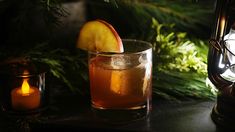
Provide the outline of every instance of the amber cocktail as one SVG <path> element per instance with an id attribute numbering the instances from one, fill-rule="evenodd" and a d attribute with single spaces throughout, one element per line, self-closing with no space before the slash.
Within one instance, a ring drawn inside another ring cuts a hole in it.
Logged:
<path id="1" fill-rule="evenodd" d="M 151 85 L 152 69 L 152 49 L 150 44 L 146 42 L 142 41 L 132 40 L 123 40 L 124 53 L 101 53 L 89 52 L 89 67 L 90 87 L 92 107 L 96 109 L 115 110 L 132 110 L 145 109 L 149 111 L 151 104 L 151 97 L 152 89 Z"/>

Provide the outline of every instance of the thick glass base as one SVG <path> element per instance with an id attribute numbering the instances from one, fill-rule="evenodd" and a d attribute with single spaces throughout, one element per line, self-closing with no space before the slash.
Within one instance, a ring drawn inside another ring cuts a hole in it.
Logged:
<path id="1" fill-rule="evenodd" d="M 7 110 L 3 108 L 2 107 L 2 111 L 6 117 L 15 118 L 30 117 L 35 117 L 40 116 L 42 112 L 46 111 L 48 108 L 49 107 L 40 107 L 40 108 L 33 110 L 23 111 Z"/>
<path id="2" fill-rule="evenodd" d="M 92 109 L 95 117 L 101 120 L 110 124 L 119 124 L 126 123 L 134 121 L 142 120 L 143 119 L 147 119 L 149 117 L 150 113 L 150 109 L 146 107 L 145 108 L 137 109 L 123 109 L 125 110 L 119 109 L 98 109 L 93 107 Z"/>

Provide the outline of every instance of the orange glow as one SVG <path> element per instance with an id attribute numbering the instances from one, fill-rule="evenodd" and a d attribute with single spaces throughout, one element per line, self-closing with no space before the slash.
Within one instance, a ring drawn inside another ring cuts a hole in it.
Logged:
<path id="1" fill-rule="evenodd" d="M 23 75 L 29 74 L 29 71 L 28 70 L 24 70 Z"/>
<path id="2" fill-rule="evenodd" d="M 27 79 L 24 79 L 22 85 L 21 90 L 23 95 L 31 93 L 30 92 L 30 87 L 27 81 Z"/>

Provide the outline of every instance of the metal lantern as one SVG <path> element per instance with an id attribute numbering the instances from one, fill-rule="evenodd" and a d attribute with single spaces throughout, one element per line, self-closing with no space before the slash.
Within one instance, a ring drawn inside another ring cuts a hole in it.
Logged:
<path id="1" fill-rule="evenodd" d="M 219 91 L 217 97 L 217 102 L 212 111 L 211 117 L 214 122 L 218 125 L 223 126 L 227 128 L 232 128 L 235 123 L 235 0 L 216 0 L 216 8 L 215 12 L 216 16 L 214 30 L 212 33 L 212 36 L 209 42 L 210 42 L 208 57 L 208 76 L 210 80 Z"/>

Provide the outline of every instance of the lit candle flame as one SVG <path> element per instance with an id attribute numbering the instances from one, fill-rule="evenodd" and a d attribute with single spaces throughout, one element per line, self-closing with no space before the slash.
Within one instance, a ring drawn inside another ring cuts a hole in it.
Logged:
<path id="1" fill-rule="evenodd" d="M 29 83 L 28 85 L 27 79 L 24 79 L 22 85 L 21 90 L 23 95 L 24 94 L 29 94 L 30 88 Z"/>

